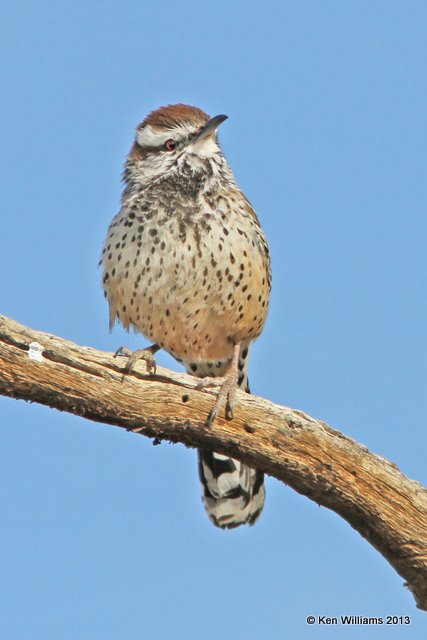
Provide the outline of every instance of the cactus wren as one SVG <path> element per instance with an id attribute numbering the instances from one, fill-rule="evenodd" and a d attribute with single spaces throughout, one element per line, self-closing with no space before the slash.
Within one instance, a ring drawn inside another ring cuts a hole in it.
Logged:
<path id="1" fill-rule="evenodd" d="M 237 386 L 249 392 L 247 373 L 248 348 L 251 342 L 260 335 L 267 315 L 271 282 L 270 261 L 267 243 L 253 208 L 237 185 L 217 141 L 217 128 L 227 117 L 222 115 L 211 118 L 199 108 L 179 104 L 160 108 L 149 114 L 136 130 L 136 138 L 125 163 L 123 192 L 120 210 L 110 225 L 102 256 L 103 285 L 110 309 L 110 329 L 117 318 L 127 330 L 132 327 L 154 343 L 151 347 L 134 352 L 128 362 L 128 372 L 138 357 L 145 359 L 149 368 L 154 367 L 153 353 L 162 347 L 184 365 L 188 373 L 202 379 L 198 386 L 220 386 L 217 398 L 207 422 L 211 423 L 225 403 L 227 416 L 231 418 L 234 392 Z M 223 455 L 204 450 L 198 452 L 204 505 L 212 523 L 224 529 L 254 523 L 263 508 L 265 494 L 263 474 Z"/>

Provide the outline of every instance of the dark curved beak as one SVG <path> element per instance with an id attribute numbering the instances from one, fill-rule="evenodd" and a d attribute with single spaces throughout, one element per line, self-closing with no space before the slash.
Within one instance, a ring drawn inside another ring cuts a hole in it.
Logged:
<path id="1" fill-rule="evenodd" d="M 225 115 L 217 115 L 209 120 L 201 129 L 196 135 L 192 142 L 197 142 L 203 139 L 211 133 L 216 130 L 218 126 L 229 117 Z"/>

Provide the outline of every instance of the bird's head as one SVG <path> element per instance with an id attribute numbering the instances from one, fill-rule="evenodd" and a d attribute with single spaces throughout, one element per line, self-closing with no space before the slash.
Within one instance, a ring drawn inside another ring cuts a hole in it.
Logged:
<path id="1" fill-rule="evenodd" d="M 182 104 L 177 104 L 162 107 L 150 113 L 136 129 L 136 138 L 128 157 L 125 170 L 125 182 L 129 178 L 145 184 L 153 179 L 168 175 L 175 171 L 195 174 L 206 169 L 206 163 L 221 164 L 224 160 L 217 139 L 217 127 L 228 118 L 224 115 L 219 115 L 211 118 L 199 108 Z"/>

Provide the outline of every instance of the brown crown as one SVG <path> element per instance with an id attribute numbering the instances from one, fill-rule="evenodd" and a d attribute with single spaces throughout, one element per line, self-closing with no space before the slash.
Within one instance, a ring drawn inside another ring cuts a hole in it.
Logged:
<path id="1" fill-rule="evenodd" d="M 150 125 L 156 128 L 172 128 L 178 124 L 185 123 L 195 124 L 197 126 L 203 124 L 209 120 L 209 116 L 199 108 L 192 106 L 181 104 L 179 104 L 161 107 L 151 112 L 145 119 L 140 126 L 140 129 L 146 125 Z"/>

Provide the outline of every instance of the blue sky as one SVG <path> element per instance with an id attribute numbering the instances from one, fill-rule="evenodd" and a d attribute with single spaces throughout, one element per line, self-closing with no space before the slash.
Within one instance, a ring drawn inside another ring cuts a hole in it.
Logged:
<path id="1" fill-rule="evenodd" d="M 426 3 L 388 0 L 249 2 L 93 2 L 54 3 L 42 2 L 5 2 L 0 30 L 3 99 L 0 104 L 2 209 L 0 312 L 32 327 L 108 351 L 145 344 L 141 338 L 116 328 L 110 336 L 97 263 L 107 227 L 118 208 L 122 165 L 136 126 L 152 108 L 179 101 L 197 105 L 212 115 L 229 114 L 219 137 L 238 181 L 256 209 L 270 243 L 273 268 L 273 293 L 268 323 L 252 351 L 250 374 L 252 392 L 314 415 L 396 463 L 409 476 L 427 484 L 425 414 L 427 304 L 426 299 Z M 265 512 L 255 527 L 226 532 L 215 530 L 205 517 L 199 497 L 195 452 L 178 445 L 154 446 L 144 438 L 35 405 L 0 398 L 0 496 L 1 512 L 0 637 L 10 640 L 82 640 L 219 638 L 343 637 L 341 628 L 306 626 L 306 615 L 410 615 L 411 627 L 346 627 L 346 638 L 425 638 L 425 618 L 393 569 L 345 521 L 270 478 Z M 180 370 L 174 361 L 162 353 L 158 363 Z"/>

